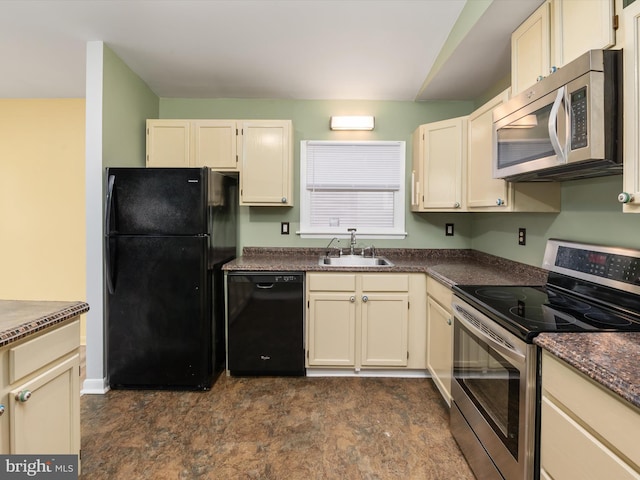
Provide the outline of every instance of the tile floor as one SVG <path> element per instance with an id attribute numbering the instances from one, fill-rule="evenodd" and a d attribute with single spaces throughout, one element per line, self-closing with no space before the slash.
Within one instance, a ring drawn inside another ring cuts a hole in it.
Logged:
<path id="1" fill-rule="evenodd" d="M 104 395 L 83 395 L 81 401 L 82 449 L 82 479 L 234 479 L 289 480 L 335 479 L 470 480 L 474 478 L 448 429 L 448 410 L 430 379 L 318 377 L 280 378 L 263 377 L 251 378 L 226 377 L 222 375 L 209 392 L 136 391 L 113 390 Z"/>

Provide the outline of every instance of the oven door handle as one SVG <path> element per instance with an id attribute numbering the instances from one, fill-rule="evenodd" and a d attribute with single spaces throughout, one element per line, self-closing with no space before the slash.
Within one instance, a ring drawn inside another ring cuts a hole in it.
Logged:
<path id="1" fill-rule="evenodd" d="M 502 355 L 511 360 L 520 364 L 524 364 L 526 360 L 525 355 L 495 340 L 493 337 L 470 322 L 461 315 L 454 315 L 454 318 L 464 324 L 465 327 L 472 331 L 488 343 L 488 345 Z"/>

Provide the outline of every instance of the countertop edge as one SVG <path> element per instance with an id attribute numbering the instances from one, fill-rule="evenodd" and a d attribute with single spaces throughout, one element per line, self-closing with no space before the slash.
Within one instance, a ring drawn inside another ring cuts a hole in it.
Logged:
<path id="1" fill-rule="evenodd" d="M 84 302 L 77 302 L 46 315 L 41 316 L 0 332 L 0 348 L 8 345 L 35 333 L 43 330 L 89 311 L 89 305 Z"/>

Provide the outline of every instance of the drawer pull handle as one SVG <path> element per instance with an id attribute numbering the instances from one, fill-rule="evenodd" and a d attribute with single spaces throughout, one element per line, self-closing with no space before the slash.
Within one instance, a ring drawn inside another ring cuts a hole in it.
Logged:
<path id="1" fill-rule="evenodd" d="M 350 298 L 350 302 L 353 303 L 355 302 L 355 296 L 351 296 Z"/>
<path id="2" fill-rule="evenodd" d="M 22 390 L 15 397 L 18 402 L 24 403 L 28 401 L 31 398 L 32 392 L 28 390 Z"/>
<path id="3" fill-rule="evenodd" d="M 368 298 L 366 295 L 362 297 L 362 301 L 365 303 L 368 302 Z"/>

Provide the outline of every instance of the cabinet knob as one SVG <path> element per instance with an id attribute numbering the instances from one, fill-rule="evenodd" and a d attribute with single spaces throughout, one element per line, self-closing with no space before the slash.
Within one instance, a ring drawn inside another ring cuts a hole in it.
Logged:
<path id="1" fill-rule="evenodd" d="M 32 392 L 28 390 L 22 390 L 16 395 L 15 399 L 19 402 L 24 403 L 28 401 L 31 397 L 32 396 Z"/>
<path id="2" fill-rule="evenodd" d="M 447 320 L 447 324 L 450 325 L 452 324 L 452 322 L 451 318 L 448 318 Z"/>
<path id="3" fill-rule="evenodd" d="M 5 410 L 5 405 L 1 404 L 0 405 L 0 416 L 2 416 L 4 414 Z"/>
<path id="4" fill-rule="evenodd" d="M 286 197 L 282 197 L 281 199 L 281 203 L 287 203 L 287 199 Z"/>
<path id="5" fill-rule="evenodd" d="M 503 199 L 499 198 L 496 201 L 496 205 L 499 206 L 505 205 L 503 204 L 505 203 Z"/>
<path id="6" fill-rule="evenodd" d="M 350 298 L 350 302 L 354 303 L 355 301 L 355 296 L 351 296 Z"/>
<path id="7" fill-rule="evenodd" d="M 621 203 L 629 203 L 634 201 L 634 198 L 632 194 L 625 192 L 621 192 L 618 196 L 618 201 Z"/>
<path id="8" fill-rule="evenodd" d="M 454 208 L 460 208 L 460 206 L 461 206 L 459 202 L 455 202 L 454 204 Z"/>
<path id="9" fill-rule="evenodd" d="M 362 299 L 362 300 L 364 303 L 368 302 L 368 298 L 367 296 L 363 296 Z"/>

